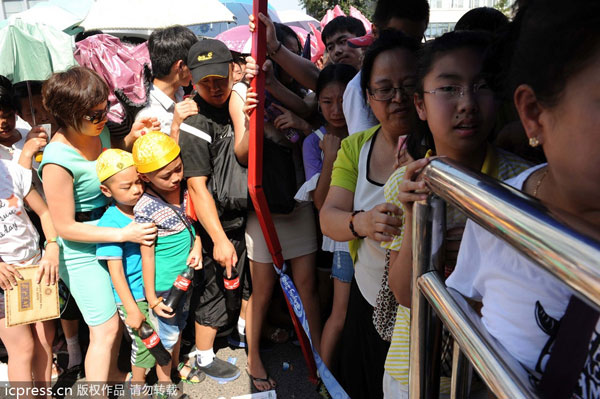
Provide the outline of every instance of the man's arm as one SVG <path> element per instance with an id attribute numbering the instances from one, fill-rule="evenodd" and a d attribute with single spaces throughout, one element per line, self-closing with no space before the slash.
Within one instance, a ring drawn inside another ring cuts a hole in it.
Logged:
<path id="1" fill-rule="evenodd" d="M 303 86 L 314 91 L 315 90 L 318 77 L 320 71 L 311 61 L 300 56 L 290 51 L 277 40 L 274 25 L 270 18 L 261 13 L 259 15 L 260 21 L 265 24 L 266 28 L 267 48 L 267 54 L 292 77 Z M 249 17 L 250 21 L 249 26 L 252 32 L 254 29 L 254 18 L 251 14 Z"/>
<path id="2" fill-rule="evenodd" d="M 232 244 L 225 233 L 220 222 L 214 200 L 207 187 L 208 176 L 197 176 L 195 177 L 189 177 L 187 181 L 189 193 L 193 202 L 197 217 L 200 222 L 211 238 L 214 244 L 213 257 L 220 265 L 226 267 L 228 276 L 230 275 L 231 267 L 237 264 L 237 254 Z"/>

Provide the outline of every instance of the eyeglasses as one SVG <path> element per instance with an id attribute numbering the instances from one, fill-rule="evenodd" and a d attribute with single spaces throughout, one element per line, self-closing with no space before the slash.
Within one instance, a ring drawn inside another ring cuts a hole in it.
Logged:
<path id="1" fill-rule="evenodd" d="M 433 90 L 427 91 L 423 91 L 424 93 L 433 94 L 437 97 L 447 100 L 456 100 L 463 97 L 469 88 L 459 85 L 448 85 Z M 490 87 L 487 82 L 479 82 L 472 85 L 470 89 L 472 94 L 479 97 L 493 96 L 493 91 Z"/>
<path id="2" fill-rule="evenodd" d="M 102 110 L 95 111 L 90 114 L 83 115 L 83 119 L 87 120 L 93 124 L 98 124 L 105 120 L 108 114 L 110 108 L 110 104 L 107 104 L 106 108 Z"/>
<path id="3" fill-rule="evenodd" d="M 415 90 L 415 85 L 404 85 L 397 87 L 389 87 L 373 89 L 369 88 L 368 91 L 372 98 L 377 101 L 388 101 L 394 98 L 398 92 L 402 96 L 400 97 L 408 98 L 414 94 Z"/>

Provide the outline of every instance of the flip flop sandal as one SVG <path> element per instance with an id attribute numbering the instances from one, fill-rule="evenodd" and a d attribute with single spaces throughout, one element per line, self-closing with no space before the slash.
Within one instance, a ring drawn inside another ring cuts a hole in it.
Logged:
<path id="1" fill-rule="evenodd" d="M 270 378 L 269 374 L 264 378 L 255 377 L 251 375 L 248 369 L 246 369 L 246 372 L 251 380 L 254 387 L 257 391 L 262 392 L 272 390 L 276 388 L 276 382 Z M 268 383 L 269 384 L 269 388 L 262 390 L 261 390 L 256 386 L 256 382 L 264 383 Z"/>
<path id="2" fill-rule="evenodd" d="M 195 366 L 191 367 L 184 362 L 180 362 L 177 368 L 180 377 L 183 382 L 191 384 L 197 384 L 203 382 L 206 377 L 206 374 L 200 370 Z M 186 366 L 191 368 L 187 376 L 183 376 L 180 371 Z"/>

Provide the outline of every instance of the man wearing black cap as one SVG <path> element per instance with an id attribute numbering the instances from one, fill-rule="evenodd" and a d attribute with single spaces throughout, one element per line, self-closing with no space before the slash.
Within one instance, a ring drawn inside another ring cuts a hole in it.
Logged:
<path id="1" fill-rule="evenodd" d="M 191 46 L 187 59 L 187 65 L 191 72 L 193 85 L 198 94 L 194 98 L 200 111 L 197 115 L 189 116 L 180 126 L 179 144 L 188 187 L 198 219 L 204 228 L 201 232 L 203 248 L 203 268 L 196 276 L 192 305 L 195 310 L 195 327 L 196 361 L 187 381 L 192 382 L 203 373 L 220 382 L 230 381 L 239 377 L 240 371 L 236 366 L 217 358 L 214 353 L 213 346 L 218 329 L 233 324 L 237 316 L 227 309 L 225 297 L 224 276 L 230 277 L 237 271 L 241 276 L 246 257 L 245 242 L 245 209 L 224 209 L 221 204 L 216 204 L 208 187 L 213 169 L 212 149 L 211 144 L 226 137 L 233 137 L 234 134 L 228 106 L 233 84 L 232 74 L 233 60 L 229 50 L 220 40 L 204 39 Z"/>

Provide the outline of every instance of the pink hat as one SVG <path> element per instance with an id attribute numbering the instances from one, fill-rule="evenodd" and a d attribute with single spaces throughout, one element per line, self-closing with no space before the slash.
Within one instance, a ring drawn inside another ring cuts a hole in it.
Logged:
<path id="1" fill-rule="evenodd" d="M 351 47 L 357 48 L 361 48 L 370 46 L 373 42 L 375 38 L 371 31 L 368 31 L 364 36 L 352 38 L 348 39 L 347 41 Z"/>

